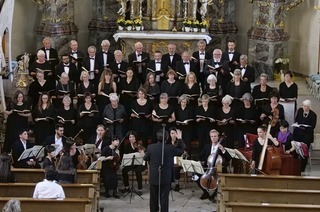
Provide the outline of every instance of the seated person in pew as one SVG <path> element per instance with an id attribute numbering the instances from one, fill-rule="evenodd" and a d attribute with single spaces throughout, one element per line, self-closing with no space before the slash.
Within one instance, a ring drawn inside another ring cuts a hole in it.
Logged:
<path id="1" fill-rule="evenodd" d="M 209 132 L 211 142 L 210 144 L 206 144 L 202 150 L 201 151 L 199 156 L 201 163 L 203 163 L 205 167 L 209 168 L 209 163 L 215 163 L 215 161 L 210 161 L 212 160 L 208 157 L 211 155 L 216 153 L 216 151 L 220 157 L 221 155 L 223 162 L 223 167 L 222 171 L 225 173 L 227 172 L 226 165 L 226 163 L 230 161 L 231 160 L 231 156 L 224 148 L 220 143 L 219 137 L 219 133 L 217 130 L 213 129 Z M 211 196 L 210 196 L 208 188 L 204 188 L 201 184 L 201 177 L 203 176 L 198 176 L 196 180 L 196 182 L 201 190 L 203 191 L 203 195 L 199 198 L 203 200 L 209 198 L 212 202 L 217 194 L 217 188 L 216 188 Z M 215 170 L 216 168 L 216 164 L 213 164 Z M 207 172 L 204 173 L 207 174 Z"/>
<path id="2" fill-rule="evenodd" d="M 72 158 L 69 153 L 65 153 L 65 154 L 61 156 L 58 164 L 56 169 L 57 171 L 57 176 L 56 180 L 60 183 L 58 184 L 70 184 L 76 182 L 77 175 L 77 171 L 74 166 L 72 159 Z"/>
<path id="3" fill-rule="evenodd" d="M 65 194 L 63 189 L 61 185 L 59 185 L 56 181 L 57 173 L 53 167 L 48 167 L 46 170 L 45 175 L 45 179 L 41 182 L 37 183 L 33 194 L 33 198 L 46 198 L 51 199 L 49 198 L 56 199 L 60 198 L 64 199 L 65 198 Z"/>
<path id="4" fill-rule="evenodd" d="M 55 158 L 54 154 L 55 150 L 55 147 L 50 145 L 47 145 L 45 148 L 46 155 L 47 155 L 44 160 L 42 166 L 43 169 L 45 169 L 50 166 L 53 166 L 55 169 Z"/>
<path id="5" fill-rule="evenodd" d="M 11 171 L 11 160 L 10 156 L 6 153 L 4 153 L 0 155 L 0 183 L 5 183 L 16 182 L 15 178 L 12 172 Z"/>
<path id="6" fill-rule="evenodd" d="M 21 210 L 20 201 L 16 199 L 12 199 L 10 200 L 6 203 L 2 209 L 2 212 L 21 212 Z"/>
<path id="7" fill-rule="evenodd" d="M 19 140 L 13 143 L 12 147 L 13 167 L 18 168 L 40 168 L 40 166 L 34 158 L 30 157 L 31 158 L 26 158 L 19 161 L 18 160 L 21 155 L 25 150 L 33 147 L 33 146 L 28 140 L 28 134 L 27 130 L 21 130 L 19 133 Z"/>
<path id="8" fill-rule="evenodd" d="M 260 152 L 261 154 L 263 147 L 264 143 L 268 138 L 268 145 L 273 145 L 277 147 L 279 146 L 279 143 L 277 139 L 271 136 L 273 135 L 270 134 L 269 133 L 267 138 L 267 128 L 264 126 L 259 126 L 257 130 L 258 137 L 254 142 L 253 144 L 252 159 L 250 166 L 252 170 L 256 170 L 256 168 L 258 168 L 260 157 Z"/>

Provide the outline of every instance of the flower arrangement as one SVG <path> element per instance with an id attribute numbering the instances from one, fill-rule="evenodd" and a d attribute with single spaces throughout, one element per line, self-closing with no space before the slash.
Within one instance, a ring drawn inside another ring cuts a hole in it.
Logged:
<path id="1" fill-rule="evenodd" d="M 282 70 L 288 70 L 289 68 L 289 62 L 290 62 L 289 58 L 278 58 L 275 62 L 275 72 L 278 73 Z"/>
<path id="2" fill-rule="evenodd" d="M 119 27 L 120 26 L 124 27 L 125 25 L 125 19 L 122 17 L 121 17 L 117 19 L 117 23 Z"/>
<path id="3" fill-rule="evenodd" d="M 195 28 L 199 28 L 200 24 L 198 20 L 196 20 L 192 22 L 192 27 Z"/>
<path id="4" fill-rule="evenodd" d="M 132 26 L 134 23 L 132 20 L 125 20 L 125 26 Z"/>
<path id="5" fill-rule="evenodd" d="M 208 24 L 206 20 L 203 20 L 203 21 L 199 23 L 200 28 L 207 28 L 208 26 Z"/>
<path id="6" fill-rule="evenodd" d="M 183 21 L 184 28 L 185 27 L 191 27 L 192 23 L 192 21 L 190 20 L 187 20 Z"/>
<path id="7" fill-rule="evenodd" d="M 137 20 L 136 18 L 133 22 L 134 25 L 137 26 L 142 26 L 142 21 L 139 17 Z"/>

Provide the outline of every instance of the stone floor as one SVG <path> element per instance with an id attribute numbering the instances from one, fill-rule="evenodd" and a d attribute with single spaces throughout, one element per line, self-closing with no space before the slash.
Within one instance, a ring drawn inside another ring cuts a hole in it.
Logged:
<path id="1" fill-rule="evenodd" d="M 169 206 L 170 208 L 169 212 L 205 212 L 216 211 L 216 205 L 208 200 L 203 201 L 199 199 L 202 193 L 195 183 L 194 188 L 194 196 L 192 196 L 193 185 L 190 181 L 186 189 L 181 189 L 182 194 L 176 192 L 172 192 L 170 198 Z M 138 195 L 133 194 L 132 200 L 130 205 L 130 195 L 124 198 L 116 199 L 114 198 L 106 199 L 102 193 L 100 201 L 100 208 L 103 208 L 103 212 L 145 212 L 149 211 L 149 192 L 148 185 L 144 185 L 142 199 Z M 317 114 L 320 114 L 319 101 L 309 94 L 306 83 L 305 83 L 304 79 L 299 79 L 295 82 L 298 84 L 299 90 L 298 107 L 300 107 L 302 101 L 306 99 L 310 99 L 313 104 L 312 108 Z M 320 176 L 320 163 L 315 161 L 312 159 L 312 169 L 309 164 L 305 173 L 301 173 L 304 175 L 313 176 Z M 320 123 L 318 120 L 318 124 L 315 131 L 316 133 L 315 149 L 320 149 Z M 270 86 L 278 87 L 279 82 L 270 82 Z M 121 189 L 121 183 L 119 180 L 119 186 Z M 180 187 L 183 187 L 183 183 L 180 183 Z M 316 160 L 319 158 L 313 158 Z M 320 116 L 318 115 L 318 119 Z M 320 153 L 319 156 L 320 159 Z"/>

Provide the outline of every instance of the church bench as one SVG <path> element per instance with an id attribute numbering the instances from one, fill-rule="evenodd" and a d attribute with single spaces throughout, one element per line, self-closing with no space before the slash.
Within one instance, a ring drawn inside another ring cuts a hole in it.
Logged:
<path id="1" fill-rule="evenodd" d="M 44 199 L 24 198 L 14 198 L 17 199 L 21 202 L 21 208 L 23 212 L 33 212 L 37 211 L 46 212 L 56 212 L 60 211 L 77 212 L 93 212 L 90 199 L 82 198 L 77 198 L 55 199 Z M 13 197 L 1 197 L 0 200 L 0 208 L 1 208 Z"/>
<path id="2" fill-rule="evenodd" d="M 219 212 L 258 212 L 256 211 L 270 212 L 316 212 L 320 211 L 320 205 L 304 204 L 289 204 L 269 203 L 265 203 L 245 202 L 247 203 L 239 202 L 228 202 L 230 203 L 226 203 L 226 210 L 222 210 Z"/>
<path id="3" fill-rule="evenodd" d="M 0 186 L 0 197 L 32 197 L 36 184 L 37 183 L 1 183 Z M 92 184 L 62 184 L 65 194 L 67 198 L 86 198 L 93 199 L 94 197 L 95 186 Z"/>
<path id="4" fill-rule="evenodd" d="M 314 190 L 320 190 L 320 177 L 300 176 L 296 176 L 274 175 L 269 175 L 265 176 L 261 175 L 236 174 L 219 174 L 219 188 L 228 187 L 236 187 L 259 188 L 268 188 L 287 189 L 291 189 Z"/>
<path id="5" fill-rule="evenodd" d="M 302 190 L 288 189 L 252 188 L 243 188 L 245 187 L 231 188 L 226 187 L 222 189 L 221 198 L 223 202 L 244 202 L 267 203 L 300 204 L 311 204 L 320 205 L 320 190 Z"/>

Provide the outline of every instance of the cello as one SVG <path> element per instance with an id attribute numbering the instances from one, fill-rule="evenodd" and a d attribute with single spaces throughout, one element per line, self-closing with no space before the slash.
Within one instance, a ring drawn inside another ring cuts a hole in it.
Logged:
<path id="1" fill-rule="evenodd" d="M 265 141 L 263 145 L 262 151 L 260 155 L 259 165 L 258 166 L 258 170 L 259 170 L 264 173 L 269 175 L 278 175 L 280 174 L 281 166 L 281 157 L 278 151 L 272 146 L 268 146 L 268 137 L 270 133 L 271 127 L 275 126 L 278 121 L 279 117 L 279 109 L 275 107 L 272 111 L 273 115 L 273 118 L 271 119 L 267 129 L 267 132 Z"/>

